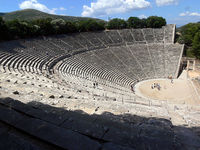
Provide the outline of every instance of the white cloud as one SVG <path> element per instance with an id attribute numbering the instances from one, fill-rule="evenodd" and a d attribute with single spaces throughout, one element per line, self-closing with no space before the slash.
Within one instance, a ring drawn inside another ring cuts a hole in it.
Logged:
<path id="1" fill-rule="evenodd" d="M 45 12 L 52 14 L 55 14 L 55 10 L 56 12 L 57 8 L 50 9 L 46 6 L 40 3 L 36 0 L 27 0 L 19 4 L 19 8 L 22 9 L 31 9 L 29 8 L 34 9 L 35 9 Z"/>
<path id="2" fill-rule="evenodd" d="M 162 6 L 174 4 L 178 4 L 178 1 L 180 0 L 156 0 L 157 7 L 158 6 Z"/>
<path id="3" fill-rule="evenodd" d="M 148 17 L 146 16 L 144 14 L 137 16 L 141 19 L 146 18 Z"/>
<path id="4" fill-rule="evenodd" d="M 87 17 L 96 17 L 108 15 L 122 13 L 124 13 L 132 10 L 141 9 L 145 8 L 150 7 L 150 2 L 149 2 L 145 0 L 97 0 L 97 2 L 92 2 L 90 7 L 85 5 L 84 4 L 83 9 L 82 16 Z"/>
<path id="5" fill-rule="evenodd" d="M 60 6 L 59 10 L 63 11 L 67 9 L 63 7 L 61 7 Z"/>
<path id="6" fill-rule="evenodd" d="M 195 12 L 191 12 L 187 11 L 183 13 L 178 14 L 180 15 L 178 16 L 183 16 L 181 17 L 186 16 L 200 16 L 200 13 Z"/>

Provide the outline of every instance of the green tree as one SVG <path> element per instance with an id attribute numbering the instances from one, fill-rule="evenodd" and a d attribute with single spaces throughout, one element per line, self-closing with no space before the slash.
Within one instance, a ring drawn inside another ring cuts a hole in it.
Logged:
<path id="1" fill-rule="evenodd" d="M 142 20 L 141 18 L 141 28 L 146 28 L 147 26 L 147 19 L 143 18 Z"/>
<path id="2" fill-rule="evenodd" d="M 83 21 L 78 21 L 76 22 L 77 30 L 80 32 L 86 32 L 87 31 L 87 27 L 86 26 L 87 22 L 82 20 Z"/>
<path id="3" fill-rule="evenodd" d="M 65 20 L 61 19 L 55 19 L 51 21 L 51 24 L 54 29 L 54 30 L 56 34 L 60 34 L 64 32 L 65 31 L 65 27 L 66 23 Z"/>
<path id="4" fill-rule="evenodd" d="M 3 40 L 9 39 L 8 38 L 9 32 L 4 20 L 2 19 L 4 18 L 0 17 L 0 41 Z"/>
<path id="5" fill-rule="evenodd" d="M 51 23 L 52 19 L 50 18 L 46 18 L 44 19 L 38 19 L 33 21 L 32 24 L 39 26 L 39 31 L 40 35 L 49 35 L 57 33 L 56 32 L 56 31 L 52 24 Z"/>
<path id="6" fill-rule="evenodd" d="M 120 29 L 127 28 L 127 22 L 126 21 L 122 19 L 115 18 L 111 20 L 107 23 L 107 24 L 106 28 L 109 29 Z"/>
<path id="7" fill-rule="evenodd" d="M 16 19 L 17 20 L 14 20 L 6 22 L 6 24 L 9 30 L 10 36 L 11 38 L 14 37 L 14 39 L 20 38 L 24 38 L 30 36 L 32 32 L 32 27 L 29 23 L 25 21 L 21 21 Z"/>
<path id="8" fill-rule="evenodd" d="M 31 32 L 30 30 L 31 36 L 36 36 L 41 35 L 40 32 L 40 26 L 36 25 L 32 25 L 31 23 Z"/>
<path id="9" fill-rule="evenodd" d="M 155 16 L 151 16 L 146 19 L 146 24 L 148 28 L 161 28 L 161 27 L 166 25 L 166 20 L 162 17 Z"/>
<path id="10" fill-rule="evenodd" d="M 200 31 L 200 24 L 198 23 L 190 23 L 186 25 L 178 29 L 179 38 L 178 36 L 177 42 L 181 44 L 185 44 L 185 48 L 186 56 L 191 57 L 195 57 L 199 58 L 198 43 L 198 35 Z"/>
<path id="11" fill-rule="evenodd" d="M 146 19 L 141 19 L 137 17 L 129 17 L 128 21 L 127 19 L 128 27 L 131 28 L 142 28 L 146 27 Z"/>
<path id="12" fill-rule="evenodd" d="M 64 33 L 69 33 L 78 32 L 78 28 L 76 22 L 74 22 L 66 21 L 64 29 Z"/>
<path id="13" fill-rule="evenodd" d="M 190 23 L 182 27 L 180 33 L 181 31 L 181 35 L 179 40 L 180 42 L 181 43 L 185 44 L 190 47 L 191 45 L 192 47 L 193 40 L 195 35 L 200 29 L 200 24 L 198 23 Z"/>
<path id="14" fill-rule="evenodd" d="M 196 58 L 200 59 L 200 31 L 198 31 L 195 35 L 193 40 L 192 47 L 192 51 Z"/>
<path id="15" fill-rule="evenodd" d="M 78 28 L 79 32 L 91 31 L 104 30 L 105 28 L 104 27 L 104 23 L 102 22 L 98 22 L 94 20 L 90 19 L 88 20 L 86 20 L 78 22 Z"/>

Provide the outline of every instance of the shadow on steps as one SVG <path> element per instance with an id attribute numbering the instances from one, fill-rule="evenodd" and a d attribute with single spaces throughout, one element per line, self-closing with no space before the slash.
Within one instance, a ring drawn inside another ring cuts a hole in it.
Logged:
<path id="1" fill-rule="evenodd" d="M 0 149 L 5 149 L 9 150 L 12 149 L 19 150 L 23 149 L 27 150 L 32 149 L 50 149 L 87 150 L 127 150 L 131 149 L 144 150 L 149 149 L 158 150 L 179 149 L 183 150 L 192 149 L 200 149 L 200 138 L 198 134 L 200 127 L 188 128 L 181 126 L 173 126 L 170 120 L 159 118 L 147 118 L 140 116 L 128 114 L 119 115 L 115 115 L 106 111 L 100 115 L 96 114 L 90 115 L 80 110 L 76 111 L 69 111 L 62 108 L 58 108 L 38 102 L 33 101 L 29 103 L 25 104 L 19 101 L 9 98 L 0 99 Z"/>

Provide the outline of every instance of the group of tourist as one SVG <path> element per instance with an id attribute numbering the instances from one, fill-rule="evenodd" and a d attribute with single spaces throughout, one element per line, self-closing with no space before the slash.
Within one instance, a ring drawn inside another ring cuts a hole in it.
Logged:
<path id="1" fill-rule="evenodd" d="M 160 92 L 161 88 L 161 87 L 159 83 L 154 83 L 151 85 L 151 89 L 157 88 Z"/>

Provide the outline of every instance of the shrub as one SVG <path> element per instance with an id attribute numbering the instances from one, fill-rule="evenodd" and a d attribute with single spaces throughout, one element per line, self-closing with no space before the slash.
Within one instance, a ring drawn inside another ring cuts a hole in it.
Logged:
<path id="1" fill-rule="evenodd" d="M 120 29 L 127 28 L 127 22 L 126 21 L 122 19 L 115 18 L 111 20 L 110 20 L 107 25 L 106 28 L 109 29 Z"/>
<path id="2" fill-rule="evenodd" d="M 166 25 L 166 20 L 162 17 L 155 16 L 151 16 L 146 19 L 146 24 L 148 28 L 161 28 L 161 27 Z"/>

